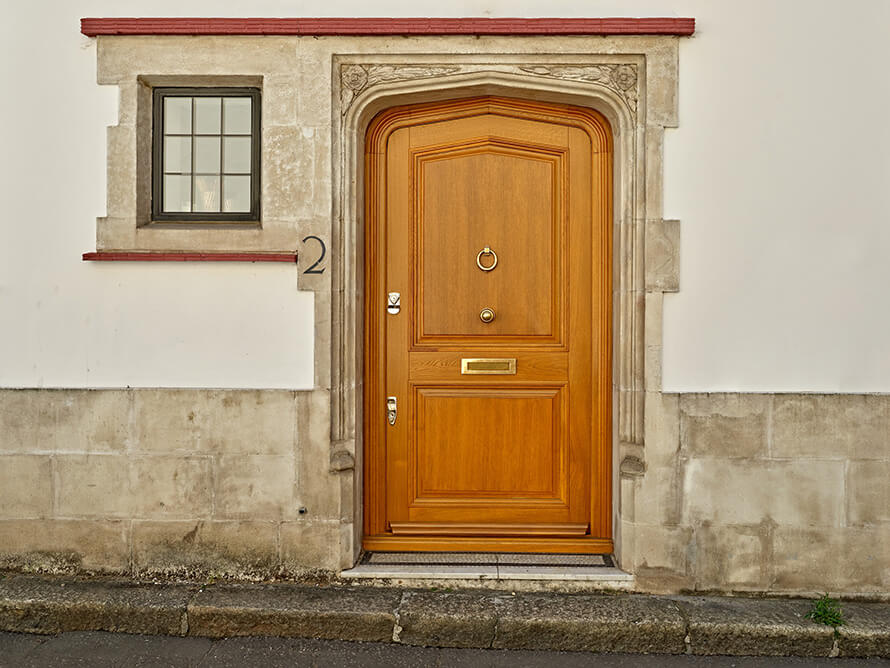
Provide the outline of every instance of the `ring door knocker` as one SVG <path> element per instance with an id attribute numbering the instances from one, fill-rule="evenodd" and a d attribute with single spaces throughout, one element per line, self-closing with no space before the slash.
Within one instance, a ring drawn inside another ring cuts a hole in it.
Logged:
<path id="1" fill-rule="evenodd" d="M 485 272 L 491 271 L 498 265 L 498 256 L 490 247 L 486 246 L 477 254 L 476 261 L 478 268 Z M 484 265 L 482 261 L 483 256 L 487 257 L 490 256 L 492 260 L 490 265 Z"/>
<path id="2" fill-rule="evenodd" d="M 476 260 L 477 266 L 484 272 L 490 272 L 498 265 L 498 258 L 496 253 L 489 246 L 485 246 L 477 255 Z M 491 308 L 484 308 L 480 313 L 480 318 L 485 324 L 492 322 L 495 317 L 495 311 Z M 485 265 L 482 260 L 483 256 L 492 258 L 491 264 Z"/>

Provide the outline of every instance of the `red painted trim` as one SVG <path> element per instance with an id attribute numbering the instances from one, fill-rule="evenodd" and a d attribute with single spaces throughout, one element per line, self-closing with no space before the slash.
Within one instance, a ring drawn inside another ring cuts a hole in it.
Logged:
<path id="1" fill-rule="evenodd" d="M 690 36 L 695 30 L 695 18 L 657 18 L 81 18 L 81 33 L 91 37 L 102 35 L 341 35 L 365 36 L 378 35 L 661 35 Z"/>
<path id="2" fill-rule="evenodd" d="M 160 261 L 191 262 L 195 261 L 212 262 L 280 262 L 297 263 L 297 253 L 266 253 L 232 252 L 201 253 L 189 252 L 143 251 L 135 252 L 113 251 L 86 252 L 82 256 L 83 261 L 142 261 L 155 262 Z"/>

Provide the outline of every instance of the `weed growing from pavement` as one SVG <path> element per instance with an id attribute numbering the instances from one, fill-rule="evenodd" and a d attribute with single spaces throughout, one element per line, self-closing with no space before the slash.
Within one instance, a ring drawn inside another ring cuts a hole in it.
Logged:
<path id="1" fill-rule="evenodd" d="M 817 623 L 833 627 L 837 632 L 837 627 L 845 624 L 842 608 L 840 602 L 836 599 L 830 598 L 827 593 L 820 598 L 815 600 L 811 609 L 805 616 Z"/>

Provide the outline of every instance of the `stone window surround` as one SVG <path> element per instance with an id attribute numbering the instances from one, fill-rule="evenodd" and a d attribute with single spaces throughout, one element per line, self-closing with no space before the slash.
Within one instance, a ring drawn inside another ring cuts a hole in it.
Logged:
<path id="1" fill-rule="evenodd" d="M 363 147 L 365 128 L 376 113 L 388 106 L 446 98 L 491 94 L 547 100 L 594 108 L 609 118 L 614 134 L 614 373 L 615 403 L 613 433 L 613 532 L 620 564 L 621 496 L 629 504 L 633 496 L 622 493 L 619 477 L 641 476 L 646 467 L 643 447 L 645 404 L 661 398 L 661 293 L 678 289 L 679 222 L 663 220 L 662 159 L 664 129 L 677 126 L 678 38 L 670 36 L 597 38 L 596 53 L 568 50 L 564 44 L 542 56 L 541 41 L 573 38 L 547 37 L 498 38 L 498 48 L 486 52 L 484 39 L 476 52 L 456 51 L 445 38 L 425 37 L 422 52 L 394 53 L 392 48 L 375 50 L 372 38 L 359 40 L 363 53 L 332 52 L 331 175 L 330 279 L 320 281 L 300 274 L 300 288 L 316 291 L 315 385 L 331 389 L 331 469 L 354 472 L 352 490 L 341 485 L 343 512 L 351 505 L 352 541 L 343 543 L 340 563 L 348 563 L 359 551 L 361 535 L 361 406 Z M 115 83 L 121 87 L 121 120 L 130 124 L 108 129 L 109 216 L 98 220 L 97 243 L 99 250 L 147 251 L 170 250 L 211 252 L 239 249 L 266 252 L 294 251 L 295 235 L 260 228 L 243 237 L 240 230 L 155 230 L 137 215 L 113 216 L 111 208 L 149 212 L 144 191 L 150 180 L 150 164 L 141 158 L 150 147 L 150 86 L 254 86 L 263 89 L 264 119 L 267 105 L 267 72 L 238 69 L 223 73 L 196 66 L 194 73 L 140 74 L 134 80 L 103 77 L 101 38 L 99 51 L 100 83 Z M 266 162 L 275 159 L 263 142 L 264 198 Z"/>

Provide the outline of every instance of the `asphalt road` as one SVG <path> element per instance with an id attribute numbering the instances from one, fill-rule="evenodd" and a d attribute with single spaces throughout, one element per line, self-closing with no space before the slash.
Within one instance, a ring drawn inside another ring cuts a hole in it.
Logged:
<path id="1" fill-rule="evenodd" d="M 92 668 L 117 667 L 184 667 L 189 666 L 286 668 L 307 667 L 332 668 L 348 667 L 415 668 L 421 667 L 524 668 L 590 667 L 597 668 L 662 668 L 712 666 L 723 668 L 828 667 L 846 668 L 879 666 L 890 667 L 890 660 L 872 659 L 785 658 L 610 655 L 558 652 L 460 649 L 415 648 L 401 645 L 273 638 L 239 638 L 222 640 L 117 634 L 98 632 L 66 633 L 56 636 L 38 636 L 0 632 L 0 667 L 21 668 L 85 666 Z"/>

